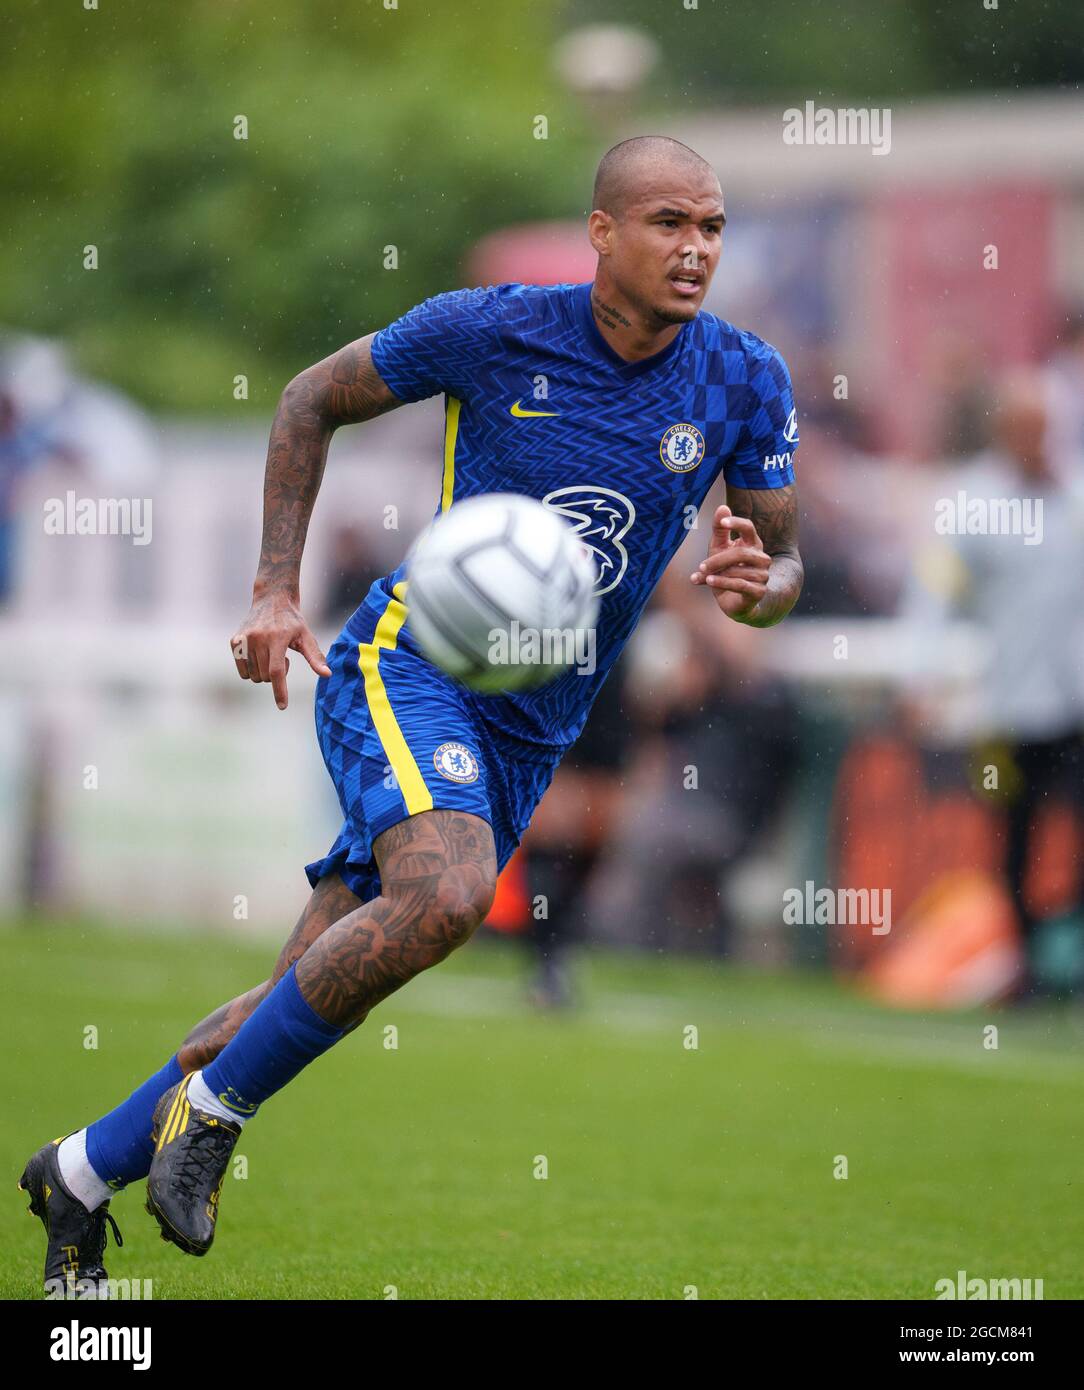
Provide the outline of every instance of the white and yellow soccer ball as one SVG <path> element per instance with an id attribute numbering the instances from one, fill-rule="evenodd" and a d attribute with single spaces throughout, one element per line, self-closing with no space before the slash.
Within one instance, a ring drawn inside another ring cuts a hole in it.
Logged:
<path id="1" fill-rule="evenodd" d="M 593 669 L 594 625 L 598 610 L 595 563 L 567 521 L 535 499 L 509 493 L 492 493 L 458 502 L 436 518 L 415 542 L 407 558 L 408 627 L 429 660 L 469 688 L 482 692 L 519 691 L 540 687 L 573 665 Z"/>

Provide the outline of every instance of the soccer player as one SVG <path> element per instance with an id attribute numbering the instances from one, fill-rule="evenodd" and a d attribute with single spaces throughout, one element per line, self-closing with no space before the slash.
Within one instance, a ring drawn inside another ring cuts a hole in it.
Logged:
<path id="1" fill-rule="evenodd" d="M 793 465 L 798 430 L 787 366 L 773 346 L 700 309 L 720 257 L 725 215 L 719 182 L 709 163 L 672 138 L 646 137 L 621 142 L 600 161 L 587 230 L 598 259 L 594 283 L 541 287 L 512 284 L 440 294 L 299 374 L 284 390 L 272 429 L 265 476 L 263 541 L 250 612 L 230 642 L 240 678 L 270 685 L 278 708 L 287 708 L 288 650 L 300 653 L 317 674 L 316 719 L 322 754 L 339 796 L 345 821 L 329 853 L 305 868 L 313 893 L 269 978 L 199 1023 L 172 1058 L 113 1112 L 33 1155 L 20 1179 L 47 1231 L 46 1279 L 101 1281 L 109 1198 L 127 1184 L 147 1175 L 148 1206 L 166 1238 L 190 1254 L 205 1255 L 214 1237 L 222 1180 L 241 1129 L 267 1100 L 359 1024 L 383 999 L 466 941 L 487 915 L 497 879 L 647 601 L 721 469 L 728 503 L 715 511 L 703 561 L 691 578 L 729 619 L 762 628 L 780 621 L 796 602 L 801 586 Z M 374 583 L 325 658 L 301 614 L 298 570 L 333 431 L 438 393 L 446 398 L 439 511 L 474 495 L 510 490 L 539 499 L 571 522 L 594 554 L 600 600 L 594 674 L 569 671 L 535 692 L 481 695 L 460 686 L 425 659 L 411 634 L 405 566 Z"/>

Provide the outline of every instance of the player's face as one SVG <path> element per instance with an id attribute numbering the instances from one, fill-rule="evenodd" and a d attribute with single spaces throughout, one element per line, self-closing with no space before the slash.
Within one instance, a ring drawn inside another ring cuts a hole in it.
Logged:
<path id="1" fill-rule="evenodd" d="M 624 217 L 614 225 L 608 271 L 620 291 L 646 317 L 667 323 L 682 323 L 696 318 L 719 260 L 725 216 L 719 184 L 710 176 L 693 179 L 663 175 L 628 207 Z"/>

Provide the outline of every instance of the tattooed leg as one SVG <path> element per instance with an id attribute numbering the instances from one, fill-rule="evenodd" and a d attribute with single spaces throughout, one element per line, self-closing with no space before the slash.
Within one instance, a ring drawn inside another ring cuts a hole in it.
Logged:
<path id="1" fill-rule="evenodd" d="M 382 883 L 382 895 L 348 914 L 324 932 L 306 950 L 297 967 L 296 981 L 306 1002 L 327 1023 L 347 1031 L 359 1025 L 373 1007 L 420 972 L 439 962 L 473 935 L 492 905 L 497 875 L 496 853 L 490 825 L 476 815 L 435 809 L 404 820 L 377 837 L 374 848 Z"/>
<path id="2" fill-rule="evenodd" d="M 313 943 L 336 922 L 361 906 L 361 900 L 347 888 L 338 875 L 332 874 L 320 880 L 288 940 L 283 947 L 270 978 L 217 1009 L 197 1025 L 187 1037 L 178 1052 L 178 1061 L 186 1074 L 204 1066 L 214 1059 L 289 967 L 300 959 Z"/>

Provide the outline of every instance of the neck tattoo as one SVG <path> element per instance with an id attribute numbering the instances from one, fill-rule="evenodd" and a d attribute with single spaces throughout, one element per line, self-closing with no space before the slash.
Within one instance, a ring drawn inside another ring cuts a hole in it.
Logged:
<path id="1" fill-rule="evenodd" d="M 601 322 L 612 329 L 617 329 L 619 325 L 631 329 L 631 322 L 613 306 L 604 304 L 594 292 L 591 297 L 594 314 Z"/>

